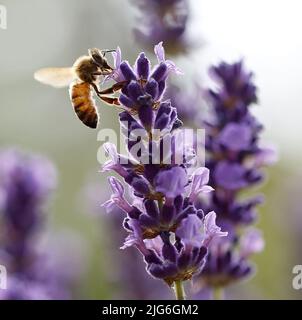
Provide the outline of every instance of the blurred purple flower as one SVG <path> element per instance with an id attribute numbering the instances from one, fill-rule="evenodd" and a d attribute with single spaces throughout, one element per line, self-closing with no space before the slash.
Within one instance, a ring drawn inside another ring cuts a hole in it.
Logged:
<path id="1" fill-rule="evenodd" d="M 189 16 L 189 6 L 187 0 L 131 0 L 137 7 L 139 11 L 136 27 L 134 31 L 137 40 L 144 45 L 151 47 L 158 42 L 163 41 L 167 47 L 169 52 L 176 53 L 186 51 L 190 44 L 186 32 Z"/>
<path id="2" fill-rule="evenodd" d="M 259 147 L 259 134 L 263 128 L 252 115 L 249 109 L 251 104 L 257 101 L 256 88 L 252 80 L 252 73 L 245 71 L 243 65 L 243 61 L 232 64 L 222 63 L 210 69 L 214 79 L 218 81 L 220 85 L 217 90 L 209 90 L 209 95 L 213 105 L 212 120 L 206 123 L 207 131 L 206 137 L 207 165 L 211 172 L 210 179 L 210 184 L 215 190 L 211 197 L 208 210 L 215 210 L 219 218 L 229 219 L 236 224 L 247 224 L 247 218 L 246 212 L 250 212 L 259 202 L 252 199 L 241 202 L 237 199 L 237 193 L 242 190 L 259 183 L 263 180 L 263 174 L 260 167 L 271 162 L 274 157 L 272 149 L 266 149 Z M 250 219 L 255 219 L 255 210 L 253 214 L 249 214 Z M 249 219 L 248 223 L 253 222 Z"/>
<path id="3" fill-rule="evenodd" d="M 206 212 L 214 209 L 217 214 L 217 224 L 229 231 L 229 237 L 210 246 L 206 264 L 204 269 L 196 279 L 196 283 L 201 284 L 202 289 L 206 288 L 223 287 L 246 277 L 252 273 L 252 267 L 248 260 L 250 254 L 262 251 L 264 244 L 263 240 L 258 231 L 246 231 L 245 235 L 240 236 L 237 231 L 239 226 L 246 226 L 254 222 L 257 216 L 256 207 L 263 199 L 259 196 L 239 201 L 239 192 L 260 183 L 263 179 L 262 166 L 271 163 L 275 160 L 272 149 L 266 149 L 259 147 L 259 134 L 263 128 L 249 110 L 251 104 L 257 102 L 256 88 L 252 80 L 252 73 L 245 71 L 242 61 L 233 64 L 221 63 L 217 66 L 211 68 L 212 77 L 220 84 L 217 90 L 209 90 L 209 96 L 213 105 L 212 119 L 206 123 L 206 143 L 207 159 L 206 164 L 210 171 L 210 184 L 215 190 L 209 196 L 207 204 L 201 202 L 200 207 Z M 239 240 L 240 248 L 237 248 Z"/>
<path id="4" fill-rule="evenodd" d="M 7 282 L 8 288 L 5 290 L 0 290 L 0 300 L 49 300 L 54 298 L 61 299 L 66 299 L 66 296 L 62 296 L 62 291 L 56 291 L 56 289 L 45 285 L 45 284 L 27 279 L 24 280 L 23 277 L 9 277 Z"/>
<path id="5" fill-rule="evenodd" d="M 178 85 L 174 84 L 170 84 L 165 93 L 165 97 L 169 98 L 173 106 L 177 109 L 177 113 L 180 120 L 187 126 L 199 127 L 201 122 L 204 115 L 204 106 L 202 100 L 202 90 L 200 84 L 196 83 L 185 89 L 183 87 L 184 84 Z"/>
<path id="6" fill-rule="evenodd" d="M 0 209 L 1 226 L 2 234 L 0 238 L 0 264 L 5 265 L 8 271 L 8 289 L 0 293 L 2 299 L 66 299 L 70 297 L 70 290 L 63 281 L 59 281 L 57 270 L 47 269 L 44 262 L 46 261 L 47 255 L 38 252 L 36 238 L 42 229 L 45 218 L 45 206 L 52 190 L 56 187 L 56 172 L 54 167 L 48 160 L 41 157 L 27 155 L 15 150 L 0 151 L 0 192 L 1 196 Z M 45 268 L 40 268 L 42 263 Z"/>
<path id="7" fill-rule="evenodd" d="M 232 163 L 225 161 L 220 161 L 217 165 L 213 174 L 213 178 L 214 180 L 216 185 L 225 189 L 232 190 L 238 190 L 247 186 L 248 182 L 246 178 L 246 176 L 247 170 L 239 164 L 237 163 Z"/>
<path id="8" fill-rule="evenodd" d="M 255 269 L 253 265 L 248 259 L 252 254 L 261 252 L 264 246 L 264 242 L 260 232 L 255 229 L 247 229 L 240 239 L 239 246 L 235 242 L 229 241 L 222 241 L 214 243 L 210 248 L 206 263 L 201 275 L 195 278 L 195 286 L 203 288 L 222 288 L 234 283 L 250 277 L 253 273 Z"/>
<path id="9" fill-rule="evenodd" d="M 253 254 L 261 252 L 264 248 L 265 244 L 263 239 L 262 234 L 258 229 L 252 228 L 248 228 L 243 235 L 240 240 L 240 256 L 243 258 L 247 258 Z"/>
<path id="10" fill-rule="evenodd" d="M 53 165 L 47 160 L 36 156 L 28 157 L 17 151 L 10 150 L 0 152 L 0 188 L 2 196 L 0 211 L 5 227 L 6 235 L 4 240 L 6 251 L 13 256 L 18 261 L 22 261 L 30 253 L 31 245 L 30 241 L 32 237 L 43 222 L 44 218 L 43 208 L 50 192 L 54 189 L 56 182 L 56 174 Z"/>
<path id="11" fill-rule="evenodd" d="M 249 148 L 252 140 L 252 133 L 251 129 L 248 125 L 244 124 L 231 123 L 227 125 L 226 125 L 221 132 L 218 138 L 218 143 L 225 148 L 229 149 L 231 151 L 236 151 L 234 152 L 243 151 Z"/>

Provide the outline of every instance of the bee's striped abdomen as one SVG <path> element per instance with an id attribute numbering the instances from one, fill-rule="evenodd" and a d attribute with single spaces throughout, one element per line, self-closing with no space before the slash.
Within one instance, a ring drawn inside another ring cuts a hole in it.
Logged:
<path id="1" fill-rule="evenodd" d="M 93 98 L 93 94 L 91 86 L 89 83 L 82 82 L 82 83 L 75 81 L 70 86 L 70 96 L 73 107 L 76 114 L 81 121 L 87 126 L 91 128 L 96 128 L 98 123 L 98 118 L 99 118 L 95 102 Z"/>

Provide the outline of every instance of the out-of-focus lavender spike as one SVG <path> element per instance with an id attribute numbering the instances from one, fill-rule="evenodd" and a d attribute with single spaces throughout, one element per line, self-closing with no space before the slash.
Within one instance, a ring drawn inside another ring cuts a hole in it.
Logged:
<path id="1" fill-rule="evenodd" d="M 137 40 L 142 44 L 148 47 L 152 47 L 157 43 L 161 41 L 165 42 L 166 50 L 171 54 L 175 54 L 187 51 L 192 45 L 192 44 L 188 37 L 188 24 L 190 16 L 189 4 L 187 0 L 132 0 L 131 2 L 137 7 L 138 11 L 136 25 L 134 29 L 134 33 Z"/>
<path id="2" fill-rule="evenodd" d="M 205 117 L 204 110 L 202 103 L 201 89 L 199 85 L 196 84 L 191 87 L 193 88 L 187 88 L 187 90 L 183 90 L 181 87 L 176 84 L 170 84 L 165 93 L 165 97 L 169 98 L 171 100 L 171 104 L 176 108 L 179 119 L 183 122 L 185 126 L 194 127 L 199 127 L 202 120 Z"/>
<path id="3" fill-rule="evenodd" d="M 28 155 L 16 150 L 4 150 L 0 152 L 0 193 L 1 197 L 0 206 L 1 233 L 0 244 L 0 264 L 4 265 L 7 269 L 8 277 L 8 288 L 0 293 L 2 299 L 64 299 L 69 298 L 71 293 L 68 287 L 66 288 L 59 278 L 50 276 L 56 274 L 56 270 L 49 270 L 40 268 L 39 265 L 47 259 L 47 254 L 39 254 L 37 249 L 36 242 L 44 224 L 45 216 L 45 207 L 51 192 L 56 187 L 56 171 L 51 162 L 44 158 L 32 155 Z M 47 279 L 41 279 L 44 272 L 48 275 Z"/>
<path id="4" fill-rule="evenodd" d="M 253 223 L 257 217 L 256 206 L 263 202 L 262 195 L 245 199 L 239 199 L 239 192 L 258 184 L 263 180 L 262 167 L 273 159 L 272 152 L 268 152 L 259 146 L 259 135 L 263 128 L 250 111 L 250 106 L 257 101 L 256 88 L 253 82 L 253 74 L 244 70 L 243 61 L 232 64 L 222 63 L 211 68 L 211 74 L 220 86 L 215 90 L 209 90 L 208 94 L 212 103 L 212 120 L 206 123 L 206 144 L 207 158 L 206 165 L 210 170 L 210 185 L 216 190 L 210 194 L 207 202 L 201 202 L 201 208 L 205 211 L 214 210 L 217 214 L 217 224 L 229 231 L 229 236 L 223 241 L 211 244 L 205 267 L 201 273 L 195 280 L 200 284 L 202 289 L 208 286 L 213 288 L 226 286 L 251 275 L 253 269 L 248 259 L 251 254 L 262 250 L 264 244 L 259 232 L 247 233 L 246 236 L 238 234 L 238 228 L 247 226 Z M 238 250 L 238 241 L 241 246 Z"/>
<path id="5" fill-rule="evenodd" d="M 46 159 L 35 156 L 27 156 L 17 151 L 11 150 L 0 152 L 0 188 L 2 196 L 1 206 L 0 210 L 5 231 L 5 234 L 2 240 L 4 249 L 13 259 L 15 263 L 13 267 L 16 271 L 23 268 L 26 261 L 32 254 L 32 244 L 33 238 L 42 226 L 44 219 L 44 206 L 50 193 L 55 186 L 56 176 L 55 170 L 51 163 Z"/>

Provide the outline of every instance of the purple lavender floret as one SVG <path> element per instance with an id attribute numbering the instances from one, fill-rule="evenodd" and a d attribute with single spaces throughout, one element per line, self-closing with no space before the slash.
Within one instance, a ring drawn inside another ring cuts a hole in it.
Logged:
<path id="1" fill-rule="evenodd" d="M 237 241 L 218 241 L 212 244 L 209 253 L 207 257 L 207 261 L 200 277 L 196 277 L 196 283 L 203 288 L 222 288 L 241 280 L 250 277 L 254 272 L 254 265 L 249 261 L 249 257 L 253 254 L 263 251 L 264 243 L 261 233 L 257 229 L 251 228 L 246 230 L 239 242 Z"/>
<path id="2" fill-rule="evenodd" d="M 170 285 L 176 281 L 183 281 L 189 279 L 202 268 L 210 240 L 207 233 L 202 231 L 211 215 L 204 216 L 203 211 L 194 207 L 194 202 L 198 194 L 211 192 L 212 188 L 206 185 L 209 179 L 208 168 L 198 168 L 192 173 L 192 160 L 196 157 L 193 149 L 186 145 L 176 110 L 169 100 L 163 100 L 163 95 L 166 85 L 166 80 L 171 73 L 181 73 L 173 62 L 165 59 L 165 53 L 161 42 L 155 48 L 155 53 L 158 59 L 158 64 L 151 70 L 150 62 L 144 53 L 140 54 L 134 66 L 130 67 L 129 63 L 121 60 L 121 54 L 119 49 L 114 53 L 115 69 L 107 79 L 112 79 L 122 85 L 119 100 L 124 110 L 120 115 L 120 120 L 128 151 L 127 157 L 118 153 L 115 146 L 110 143 L 105 143 L 104 148 L 110 158 L 103 166 L 103 171 L 113 170 L 124 179 L 132 196 L 130 202 L 125 197 L 126 190 L 123 184 L 117 179 L 109 176 L 109 182 L 113 192 L 111 198 L 103 205 L 110 207 L 115 204 L 125 212 L 124 227 L 129 233 L 123 248 L 135 245 L 144 256 L 148 272 L 153 276 L 161 279 Z M 226 235 L 215 225 L 215 220 L 211 219 L 211 230 L 213 237 Z M 163 147 L 166 137 L 171 143 L 171 149 L 165 152 Z M 185 223 L 192 232 L 188 233 L 183 232 Z M 133 148 L 139 143 L 140 148 L 134 152 Z M 197 224 L 193 232 L 193 222 Z M 159 157 L 154 161 L 154 155 Z"/>
<path id="3" fill-rule="evenodd" d="M 138 115 L 143 125 L 148 125 L 144 123 L 145 120 L 152 121 L 152 110 L 161 108 L 160 101 L 165 90 L 166 86 L 166 80 L 171 73 L 181 74 L 181 70 L 171 61 L 165 59 L 165 52 L 161 42 L 154 47 L 154 49 L 158 62 L 158 63 L 152 70 L 150 60 L 145 55 L 145 53 L 141 53 L 137 59 L 133 67 L 130 66 L 128 61 L 121 61 L 121 52 L 119 47 L 113 54 L 115 67 L 113 73 L 106 78 L 106 80 L 112 79 L 119 83 L 126 83 L 122 88 L 122 92 L 119 98 L 120 103 L 127 109 L 127 111 Z"/>
<path id="4" fill-rule="evenodd" d="M 160 41 L 164 41 L 168 50 L 174 53 L 174 52 L 185 51 L 188 46 L 187 32 L 186 31 L 189 18 L 189 6 L 187 0 L 131 0 L 136 5 L 140 12 L 137 21 L 137 26 L 134 30 L 134 33 L 138 41 L 143 44 L 151 47 Z"/>
<path id="5" fill-rule="evenodd" d="M 152 299 L 167 299 L 171 298 L 171 294 L 165 284 L 159 281 L 155 282 L 153 280 L 144 270 L 144 264 L 138 251 L 134 248 L 130 248 L 129 250 L 125 251 L 119 249 L 120 244 L 124 241 L 125 236 L 127 236 L 127 232 L 125 230 L 121 230 L 121 226 L 123 222 L 123 214 L 120 208 L 114 207 L 108 215 L 107 217 L 106 224 L 110 229 L 109 235 L 113 246 L 109 248 L 112 255 L 112 263 L 117 266 L 115 270 L 110 272 L 112 272 L 111 276 L 120 289 L 116 298 L 123 299 L 149 300 Z"/>
<path id="6" fill-rule="evenodd" d="M 141 232 L 141 228 L 137 222 L 132 220 L 130 224 L 132 231 L 126 240 L 122 249 L 132 246 L 136 247 L 144 257 L 147 267 L 147 271 L 155 278 L 163 280 L 170 286 L 177 281 L 191 280 L 192 276 L 201 271 L 205 263 L 205 258 L 207 254 L 210 243 L 220 237 L 226 236 L 227 232 L 221 232 L 221 228 L 217 227 L 215 222 L 216 214 L 213 211 L 202 218 L 196 214 L 192 214 L 183 219 L 175 232 L 175 240 L 172 244 L 169 232 L 161 232 L 160 235 L 152 239 L 145 240 Z"/>

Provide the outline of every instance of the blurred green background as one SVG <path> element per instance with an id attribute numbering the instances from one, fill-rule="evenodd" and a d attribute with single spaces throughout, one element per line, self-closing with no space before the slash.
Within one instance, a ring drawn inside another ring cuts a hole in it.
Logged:
<path id="1" fill-rule="evenodd" d="M 86 270 L 80 286 L 76 291 L 76 297 L 108 299 L 114 295 L 114 287 L 107 274 L 110 263 L 107 258 L 108 239 L 105 226 L 88 211 L 92 211 L 84 192 L 86 185 L 94 181 L 102 192 L 99 202 L 103 202 L 107 189 L 104 174 L 100 174 L 96 156 L 100 144 L 97 140 L 97 132 L 87 129 L 75 118 L 66 89 L 56 90 L 35 82 L 33 76 L 34 70 L 48 66 L 70 66 L 77 57 L 86 53 L 89 47 L 110 48 L 122 47 L 123 56 L 132 63 L 141 48 L 133 38 L 132 29 L 135 25 L 135 10 L 127 0 L 64 0 L 0 0 L 8 9 L 8 30 L 0 30 L 0 95 L 1 99 L 0 132 L 0 148 L 14 146 L 48 156 L 58 168 L 59 182 L 49 217 L 50 228 L 57 230 L 69 229 L 77 233 L 83 240 L 86 253 Z M 264 139 L 278 146 L 280 158 L 279 163 L 268 170 L 269 180 L 262 189 L 266 196 L 266 204 L 260 208 L 259 228 L 263 229 L 266 245 L 265 251 L 254 258 L 259 271 L 252 281 L 237 286 L 234 296 L 260 299 L 301 298 L 302 293 L 292 288 L 292 267 L 302 263 L 301 241 L 302 219 L 300 210 L 301 166 L 302 153 L 300 139 L 302 132 L 301 120 L 302 40 L 300 33 L 302 22 L 299 16 L 302 8 L 301 1 L 284 1 L 236 0 L 224 1 L 203 0 L 190 2 L 191 10 L 190 33 L 200 46 L 194 49 L 186 56 L 180 56 L 174 59 L 186 73 L 181 81 L 189 81 L 193 77 L 200 77 L 204 86 L 210 84 L 207 74 L 208 66 L 220 60 L 232 61 L 239 58 L 245 58 L 247 67 L 255 72 L 260 98 L 260 106 L 254 107 L 255 113 L 266 128 Z M 118 129 L 117 111 L 107 106 L 100 106 L 101 126 Z"/>

